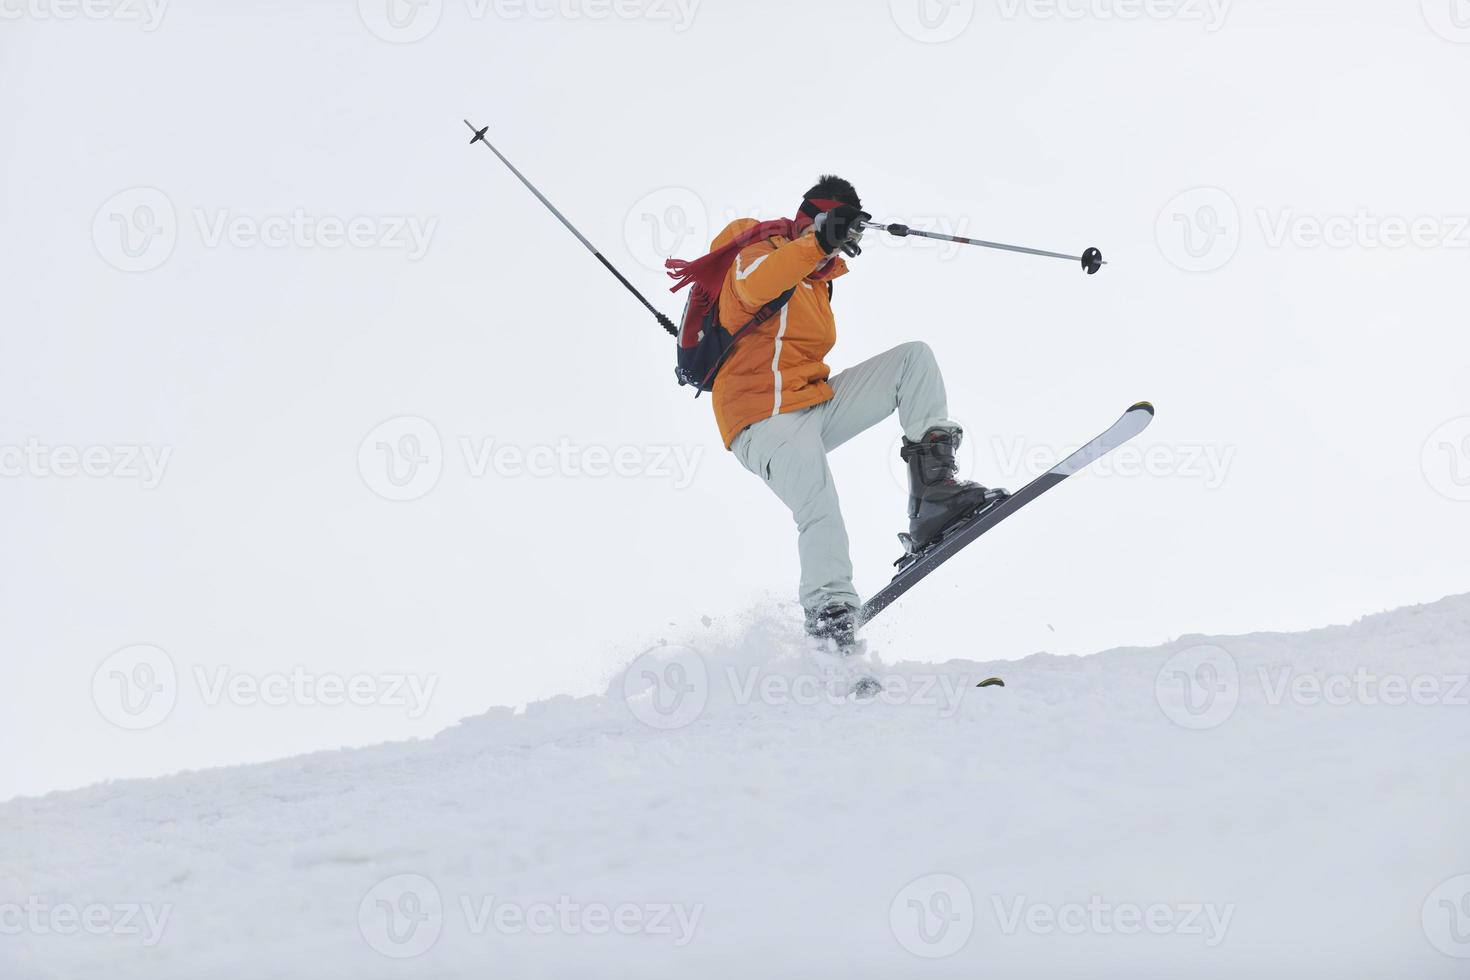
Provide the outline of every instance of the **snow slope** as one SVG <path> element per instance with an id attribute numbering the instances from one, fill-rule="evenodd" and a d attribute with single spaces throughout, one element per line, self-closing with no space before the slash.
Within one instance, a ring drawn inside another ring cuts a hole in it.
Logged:
<path id="1" fill-rule="evenodd" d="M 1163 647 L 999 664 L 897 662 L 897 619 L 874 635 L 873 668 L 890 690 L 865 704 L 834 695 L 848 683 L 790 637 L 795 621 L 774 613 L 643 656 L 600 697 L 559 699 L 473 718 L 433 739 L 99 787 L 0 804 L 0 977 L 826 977 L 1462 977 L 1470 975 L 1470 688 L 1470 595 L 1307 633 L 1180 639 Z M 1003 673 L 1005 688 L 969 685 Z"/>

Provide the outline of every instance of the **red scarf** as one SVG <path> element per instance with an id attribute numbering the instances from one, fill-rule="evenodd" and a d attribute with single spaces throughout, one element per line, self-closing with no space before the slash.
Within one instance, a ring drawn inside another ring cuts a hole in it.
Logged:
<path id="1" fill-rule="evenodd" d="M 795 219 L 778 219 L 762 222 L 740 233 L 729 243 L 695 260 L 670 259 L 666 261 L 669 276 L 677 281 L 669 290 L 674 293 L 693 283 L 696 294 L 702 292 L 706 302 L 694 304 L 708 308 L 720 294 L 726 277 L 739 252 L 750 245 L 778 236 L 793 240 L 801 235 L 814 221 L 815 215 L 841 206 L 841 202 L 823 199 L 804 201 Z M 828 260 L 814 272 L 810 278 L 821 280 L 834 272 L 834 261 Z"/>

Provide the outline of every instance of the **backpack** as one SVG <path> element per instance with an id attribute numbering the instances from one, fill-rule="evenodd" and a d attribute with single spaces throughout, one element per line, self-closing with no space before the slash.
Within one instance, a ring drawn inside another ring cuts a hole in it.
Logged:
<path id="1" fill-rule="evenodd" d="M 712 391 L 717 373 L 738 341 L 748 332 L 767 322 L 785 306 L 795 293 L 795 286 L 763 306 L 750 321 L 732 334 L 720 324 L 718 295 L 711 296 L 697 284 L 691 290 L 676 339 L 676 378 L 681 386 L 694 386 L 696 399 L 701 392 Z"/>

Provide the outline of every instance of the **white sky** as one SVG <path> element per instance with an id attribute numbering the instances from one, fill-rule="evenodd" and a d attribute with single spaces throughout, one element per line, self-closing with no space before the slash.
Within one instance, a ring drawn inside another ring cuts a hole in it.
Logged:
<path id="1" fill-rule="evenodd" d="M 463 129 L 468 115 L 671 316 L 660 258 L 697 255 L 728 217 L 787 215 L 818 172 L 844 173 L 879 218 L 1069 252 L 1098 244 L 1112 263 L 1096 278 L 1056 261 L 908 243 L 873 243 L 838 289 L 837 369 L 910 338 L 929 341 L 945 367 L 953 415 L 967 423 L 975 479 L 1016 488 L 1027 478 L 1026 453 L 1053 460 L 1145 397 L 1159 406 L 1142 473 L 1095 474 L 1070 482 L 945 569 L 874 625 L 871 642 L 889 660 L 1075 654 L 1193 634 L 1302 628 L 1470 589 L 1470 333 L 1467 329 L 1470 13 L 1463 0 L 1191 3 L 1031 0 L 817 2 L 484 0 L 350 2 L 129 4 L 84 15 L 56 0 L 0 0 L 0 209 L 0 529 L 6 560 L 0 566 L 0 797 L 434 732 L 485 707 L 600 689 L 616 667 L 652 641 L 697 638 L 703 615 L 725 620 L 795 593 L 794 530 L 781 506 L 721 448 L 708 405 L 673 385 L 671 346 L 647 316 Z M 883 584 L 905 521 L 894 422 L 833 456 L 864 592 Z M 219 679 L 267 679 L 299 669 L 313 676 L 436 679 L 428 708 L 251 703 L 248 689 L 210 701 Z M 359 447 L 378 424 L 406 415 L 428 420 L 442 442 L 438 485 L 414 501 L 384 501 L 360 473 Z M 142 731 L 122 731 L 105 707 L 116 651 L 140 643 L 166 651 L 177 674 L 168 717 Z M 516 451 L 630 447 L 632 476 L 471 472 L 485 441 Z M 25 448 L 87 450 L 111 476 L 66 476 Z M 296 213 L 328 223 L 271 248 L 252 234 Z M 133 448 L 167 456 L 160 482 L 116 472 Z M 364 217 L 359 244 L 332 246 L 330 223 Z"/>

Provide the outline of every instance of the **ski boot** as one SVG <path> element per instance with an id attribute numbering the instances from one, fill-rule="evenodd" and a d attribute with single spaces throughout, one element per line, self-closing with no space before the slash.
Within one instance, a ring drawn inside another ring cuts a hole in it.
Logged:
<path id="1" fill-rule="evenodd" d="M 808 635 L 819 640 L 832 639 L 840 652 L 852 651 L 856 643 L 857 620 L 856 611 L 853 607 L 843 604 L 832 604 L 820 610 L 807 610 L 805 614 L 805 630 Z"/>
<path id="2" fill-rule="evenodd" d="M 1002 489 L 989 489 L 976 483 L 956 479 L 957 470 L 956 453 L 962 437 L 960 429 L 931 428 L 917 443 L 904 438 L 900 457 L 908 464 L 910 489 L 909 513 L 910 525 L 908 533 L 899 535 L 907 556 L 916 555 L 938 540 L 947 529 L 962 520 L 1005 499 L 1010 494 Z"/>

